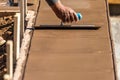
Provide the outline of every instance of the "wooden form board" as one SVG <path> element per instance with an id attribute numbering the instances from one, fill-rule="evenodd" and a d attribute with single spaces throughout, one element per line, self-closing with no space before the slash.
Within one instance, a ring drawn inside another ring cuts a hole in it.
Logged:
<path id="1" fill-rule="evenodd" d="M 14 0 L 14 2 L 13 6 L 0 6 L 0 12 L 12 12 L 19 13 L 20 11 L 19 4 L 20 6 L 19 1 L 20 0 Z M 28 2 L 27 3 L 28 9 L 33 10 L 37 10 L 38 6 L 40 3 L 39 2 L 41 1 L 37 0 L 27 0 Z M 35 3 L 36 2 L 38 3 Z"/>
<path id="2" fill-rule="evenodd" d="M 110 39 L 109 30 L 110 26 L 109 26 L 107 10 L 107 0 L 75 0 L 61 0 L 64 4 L 71 7 L 77 12 L 81 12 L 83 15 L 83 19 L 77 23 L 72 23 L 77 25 L 82 24 L 89 24 L 100 25 L 101 27 L 100 29 L 96 30 L 91 30 L 73 29 L 75 30 L 54 29 L 48 30 L 50 29 L 42 30 L 35 30 L 32 41 L 31 48 L 26 68 L 24 80 L 115 80 L 114 67 L 113 63 L 112 50 Z M 41 8 L 37 18 L 37 22 L 35 26 L 40 27 L 41 23 L 42 25 L 49 24 L 55 24 L 59 25 L 61 23 L 60 22 L 53 13 L 45 2 L 46 1 L 42 1 L 41 4 Z M 99 3 L 100 5 L 97 4 Z"/>
<path id="3" fill-rule="evenodd" d="M 120 0 L 108 0 L 110 4 L 120 4 Z"/>

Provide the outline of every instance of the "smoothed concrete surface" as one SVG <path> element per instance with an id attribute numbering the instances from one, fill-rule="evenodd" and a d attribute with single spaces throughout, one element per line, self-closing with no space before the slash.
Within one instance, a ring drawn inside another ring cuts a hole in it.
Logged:
<path id="1" fill-rule="evenodd" d="M 73 30 L 63 30 L 65 29 L 57 30 L 35 30 L 32 41 L 31 48 L 26 68 L 26 71 L 24 80 L 115 80 L 114 68 L 112 54 L 112 49 L 110 39 L 108 21 L 106 2 L 106 0 L 75 0 L 77 1 L 71 0 L 72 1 L 66 0 L 61 0 L 64 4 L 74 8 L 76 12 L 81 12 L 83 15 L 83 19 L 77 23 L 72 23 L 77 25 L 82 24 L 89 24 L 100 25 L 101 27 L 100 29 L 96 30 L 81 30 L 83 29 L 77 30 L 79 29 Z M 38 27 L 42 24 L 55 24 L 59 25 L 61 23 L 60 22 L 45 2 L 46 1 L 42 1 L 40 11 L 40 13 L 38 14 L 36 26 Z M 97 4 L 99 3 L 100 5 Z"/>

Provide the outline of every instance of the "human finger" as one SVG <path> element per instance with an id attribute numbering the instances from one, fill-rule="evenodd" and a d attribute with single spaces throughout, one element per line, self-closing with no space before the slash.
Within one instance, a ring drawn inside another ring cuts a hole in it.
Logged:
<path id="1" fill-rule="evenodd" d="M 71 14 L 68 12 L 66 18 L 67 16 L 66 20 L 68 23 L 71 22 L 71 17 L 70 19 Z"/>
<path id="2" fill-rule="evenodd" d="M 73 22 L 75 20 L 74 15 L 74 13 L 72 11 L 70 14 L 70 21 Z"/>
<path id="3" fill-rule="evenodd" d="M 74 21 L 78 21 L 78 18 L 76 12 L 73 13 L 74 17 Z"/>

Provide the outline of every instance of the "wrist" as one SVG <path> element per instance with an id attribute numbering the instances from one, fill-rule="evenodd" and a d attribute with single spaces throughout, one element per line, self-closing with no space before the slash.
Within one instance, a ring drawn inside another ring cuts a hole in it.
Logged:
<path id="1" fill-rule="evenodd" d="M 51 8 L 55 11 L 58 10 L 62 8 L 64 8 L 64 6 L 60 1 L 60 0 L 57 1 L 57 2 L 52 5 L 51 4 Z"/>
<path id="2" fill-rule="evenodd" d="M 59 1 L 60 0 L 46 0 L 46 1 L 50 7 L 51 6 L 55 4 L 55 3 Z"/>

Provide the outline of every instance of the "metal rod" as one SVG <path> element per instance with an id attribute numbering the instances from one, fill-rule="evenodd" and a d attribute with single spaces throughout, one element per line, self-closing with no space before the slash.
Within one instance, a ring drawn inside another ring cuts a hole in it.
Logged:
<path id="1" fill-rule="evenodd" d="M 16 63 L 16 61 L 19 57 L 20 49 L 20 13 L 16 13 L 16 15 L 14 17 L 14 63 Z"/>
<path id="2" fill-rule="evenodd" d="M 6 46 L 7 50 L 6 48 L 7 56 L 7 65 L 6 63 L 7 67 L 7 74 L 9 74 L 9 78 L 12 79 L 13 75 L 13 41 L 9 40 L 9 42 L 8 40 Z"/>
<path id="3" fill-rule="evenodd" d="M 26 19 L 25 21 L 27 10 L 27 1 L 25 0 L 20 0 L 20 9 L 21 19 L 20 23 L 21 23 L 20 27 L 21 25 L 21 31 L 20 29 L 21 33 L 20 31 L 21 35 L 20 33 L 21 36 L 21 40 L 23 38 L 24 28 L 25 30 L 25 25 L 26 21 L 25 23 Z"/>

